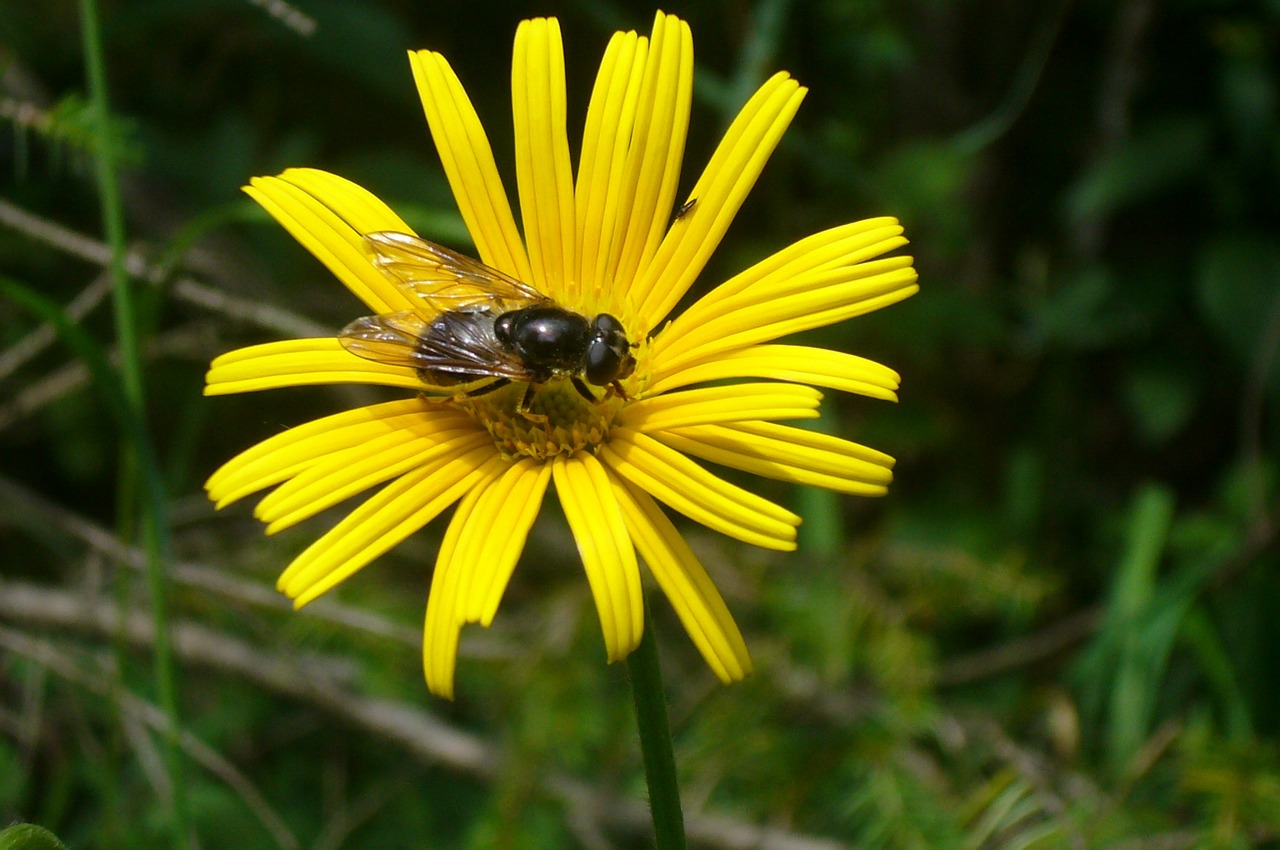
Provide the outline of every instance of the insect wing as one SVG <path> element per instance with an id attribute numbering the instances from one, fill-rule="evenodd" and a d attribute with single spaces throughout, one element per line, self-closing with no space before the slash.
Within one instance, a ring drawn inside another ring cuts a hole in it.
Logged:
<path id="1" fill-rule="evenodd" d="M 495 335 L 493 314 L 485 312 L 451 312 L 442 315 L 433 323 L 431 331 L 421 340 L 420 347 L 426 357 L 431 361 L 433 370 L 457 376 L 478 376 L 500 377 L 515 381 L 529 380 L 529 371 L 520 358 L 504 348 Z"/>
<path id="2" fill-rule="evenodd" d="M 338 337 L 344 349 L 365 359 L 389 365 L 410 367 L 420 371 L 424 380 L 431 384 L 433 376 L 443 384 L 457 384 L 489 377 L 500 377 L 516 381 L 527 380 L 528 372 L 519 359 L 504 349 L 494 335 L 492 314 L 486 311 L 444 313 L 428 321 L 412 312 L 405 312 L 360 318 L 342 330 Z"/>
<path id="3" fill-rule="evenodd" d="M 390 231 L 368 233 L 364 239 L 375 265 L 411 295 L 424 301 L 436 312 L 463 311 L 496 307 L 500 313 L 551 300 L 529 285 L 458 252 L 408 234 Z"/>
<path id="4" fill-rule="evenodd" d="M 362 358 L 387 365 L 408 367 L 417 369 L 430 368 L 431 364 L 420 349 L 420 341 L 431 323 L 412 312 L 407 311 L 391 314 L 364 317 L 349 324 L 338 335 L 339 342 L 345 350 Z"/>

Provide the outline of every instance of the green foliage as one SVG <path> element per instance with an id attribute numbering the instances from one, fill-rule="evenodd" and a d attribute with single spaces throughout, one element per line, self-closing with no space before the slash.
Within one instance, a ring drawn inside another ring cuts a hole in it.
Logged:
<path id="1" fill-rule="evenodd" d="M 66 846 L 52 833 L 42 827 L 31 824 L 18 824 L 0 830 L 0 850 L 66 850 Z"/>
<path id="2" fill-rule="evenodd" d="M 744 628 L 757 673 L 731 689 L 716 685 L 659 595 L 652 598 L 688 812 L 698 847 L 725 847 L 754 825 L 847 848 L 1229 848 L 1280 847 L 1280 204 L 1280 5 L 1273 2 L 997 3 L 763 0 L 747 4 L 686 4 L 700 64 L 682 190 L 689 188 L 728 120 L 762 75 L 783 67 L 811 88 L 803 108 L 700 282 L 699 292 L 808 232 L 874 214 L 904 219 L 923 290 L 908 303 L 815 334 L 816 342 L 882 360 L 903 374 L 898 406 L 828 393 L 820 426 L 896 455 L 896 483 L 884 501 L 857 500 L 760 481 L 749 484 L 805 516 L 798 554 L 763 553 L 682 525 Z M 103 130 L 92 121 L 72 4 L 10 4 L 0 22 L 0 267 L 0 823 L 40 822 L 76 848 L 153 848 L 169 830 L 144 581 L 130 541 L 136 509 L 117 471 L 122 448 L 154 434 L 148 486 L 170 516 L 176 564 L 170 569 L 192 826 L 204 847 L 644 848 L 644 784 L 623 670 L 608 666 L 571 537 L 551 513 L 539 523 L 492 630 L 465 630 L 456 704 L 428 698 L 418 665 L 422 611 L 441 528 L 436 524 L 301 614 L 278 601 L 273 578 L 338 512 L 266 539 L 245 506 L 214 514 L 199 484 L 225 458 L 281 428 L 386 395 L 337 386 L 213 400 L 199 396 L 207 360 L 234 346 L 341 327 L 363 308 L 238 190 L 250 177 L 295 165 L 323 167 L 366 184 L 423 233 L 463 248 L 469 241 L 431 145 L 403 51 L 428 46 L 449 56 L 489 127 L 500 168 L 511 176 L 510 41 L 519 17 L 558 13 L 566 33 L 571 127 L 580 124 L 599 54 L 613 28 L 647 29 L 654 8 L 637 2 L 538 4 L 149 1 L 104 5 L 104 46 L 114 110 Z M 99 203 L 88 162 L 106 149 L 121 172 L 149 405 L 144 424 L 124 404 L 102 267 Z M 126 638 L 107 627 L 116 613 L 136 615 Z M 3 842 L 40 831 L 26 823 L 0 833 Z"/>
<path id="3" fill-rule="evenodd" d="M 14 99 L 0 104 L 0 118 L 11 125 L 14 141 L 13 164 L 17 173 L 24 174 L 29 170 L 30 150 L 34 140 L 53 166 L 67 161 L 86 173 L 88 160 L 103 151 L 110 151 L 110 155 L 118 164 L 133 167 L 142 165 L 143 150 L 136 137 L 137 127 L 131 122 L 117 116 L 106 122 L 104 131 L 98 128 L 92 106 L 78 93 L 69 93 L 46 109 Z"/>

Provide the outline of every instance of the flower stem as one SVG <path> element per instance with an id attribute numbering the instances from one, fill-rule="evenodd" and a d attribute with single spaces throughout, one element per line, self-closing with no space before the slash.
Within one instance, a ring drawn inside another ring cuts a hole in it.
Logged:
<path id="1" fill-rule="evenodd" d="M 111 250 L 110 266 L 115 326 L 125 411 L 122 477 L 126 498 L 121 499 L 123 521 L 133 526 L 132 496 L 142 495 L 138 505 L 141 515 L 141 544 L 145 554 L 155 633 L 154 674 L 159 702 L 167 720 L 163 743 L 171 789 L 171 824 L 175 850 L 190 848 L 189 818 L 179 738 L 180 731 L 174 668 L 171 653 L 167 612 L 165 566 L 168 561 L 168 533 L 163 482 L 146 424 L 144 390 L 136 305 L 125 266 L 126 243 L 123 205 L 115 168 L 115 138 L 111 126 L 105 66 L 96 0 L 80 0 L 82 45 L 89 83 L 91 112 L 95 126 L 95 158 L 105 235 Z"/>
<path id="2" fill-rule="evenodd" d="M 639 734 L 644 763 L 657 850 L 685 850 L 686 844 L 671 735 L 658 655 L 648 608 L 646 603 L 644 633 L 640 643 L 627 659 L 629 676 L 636 710 Z"/>

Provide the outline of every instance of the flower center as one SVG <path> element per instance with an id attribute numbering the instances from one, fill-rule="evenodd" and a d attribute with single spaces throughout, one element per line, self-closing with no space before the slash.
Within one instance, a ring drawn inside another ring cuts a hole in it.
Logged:
<path id="1" fill-rule="evenodd" d="M 513 384 L 491 393 L 455 399 L 454 403 L 467 410 L 487 429 L 504 456 L 546 459 L 559 454 L 571 454 L 583 449 L 594 451 L 607 440 L 613 420 L 626 402 L 618 394 L 591 387 L 600 400 L 591 403 L 579 393 L 568 379 L 557 379 L 527 391 L 528 384 Z"/>
<path id="2" fill-rule="evenodd" d="M 544 460 L 560 454 L 570 455 L 581 450 L 594 452 L 607 442 L 615 419 L 631 398 L 636 399 L 649 382 L 648 341 L 643 338 L 631 344 L 629 353 L 635 360 L 635 369 L 620 382 L 622 394 L 613 388 L 584 384 L 594 399 L 586 399 L 569 377 L 560 377 L 543 384 L 513 383 L 486 394 L 453 396 L 451 403 L 467 411 L 489 432 L 500 452 L 507 458 L 531 457 Z"/>

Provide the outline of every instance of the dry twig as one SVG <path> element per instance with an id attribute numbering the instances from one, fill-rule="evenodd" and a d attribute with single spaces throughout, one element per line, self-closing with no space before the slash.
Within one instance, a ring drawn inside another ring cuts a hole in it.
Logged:
<path id="1" fill-rule="evenodd" d="M 332 330 L 290 311 L 237 297 L 189 277 L 181 276 L 169 282 L 167 291 L 177 300 L 241 321 L 288 336 L 301 337 L 331 336 Z M 110 249 L 105 244 L 29 212 L 0 198 L 0 223 L 81 259 L 104 267 L 110 262 Z M 168 270 L 149 263 L 141 251 L 135 249 L 128 252 L 125 259 L 125 268 L 130 276 L 157 286 L 169 279 Z"/>
<path id="2" fill-rule="evenodd" d="M 16 630 L 0 627 L 0 645 L 9 651 L 24 656 L 57 675 L 91 691 L 99 696 L 116 698 L 129 723 L 126 732 L 138 722 L 155 732 L 167 729 L 167 718 L 159 708 L 136 695 L 123 690 L 103 673 L 92 671 L 70 657 L 68 652 L 47 641 L 32 638 Z M 180 746 L 194 761 L 218 777 L 240 797 L 273 837 L 279 847 L 291 850 L 298 847 L 298 840 L 252 782 L 222 755 L 188 732 L 183 731 L 179 738 Z M 158 756 L 147 756 L 150 741 L 138 730 L 130 736 L 143 762 L 158 761 Z M 163 785 L 168 781 L 164 769 L 157 768 L 146 772 L 155 777 L 153 784 Z"/>
<path id="3" fill-rule="evenodd" d="M 341 680 L 346 661 L 327 657 L 301 659 L 269 653 L 199 624 L 181 621 L 171 624 L 175 655 L 190 665 L 207 667 L 323 709 L 345 723 L 396 746 L 417 759 L 491 781 L 501 776 L 505 756 L 501 749 L 479 737 L 456 728 L 421 707 L 353 693 Z M 88 630 L 106 639 L 120 630 L 114 605 L 89 601 L 71 593 L 4 581 L 0 585 L 0 617 L 34 627 Z M 850 850 L 849 844 L 758 825 L 718 814 L 686 813 L 686 828 L 690 841 L 725 850 Z M 599 790 L 598 785 L 558 772 L 548 772 L 537 777 L 541 792 L 572 810 L 595 813 L 605 824 L 638 837 L 648 835 L 651 828 L 648 807 L 643 801 L 622 799 Z M 123 635 L 132 644 L 149 647 L 152 639 L 151 620 L 143 613 L 134 613 L 124 622 Z"/>

